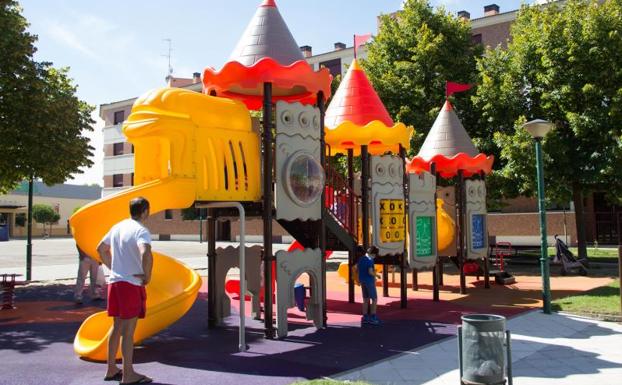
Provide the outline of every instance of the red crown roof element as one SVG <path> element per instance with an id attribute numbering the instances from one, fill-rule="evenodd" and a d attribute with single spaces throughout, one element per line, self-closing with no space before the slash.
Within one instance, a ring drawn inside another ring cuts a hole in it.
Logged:
<path id="1" fill-rule="evenodd" d="M 441 177 L 448 178 L 457 175 L 458 170 L 462 170 L 465 176 L 470 176 L 479 172 L 490 173 L 495 158 L 478 152 L 470 137 L 457 116 L 451 103 L 446 100 L 426 138 L 417 156 L 407 163 L 407 172 L 413 172 L 430 171 L 430 163 L 435 163 L 437 172 Z"/>
<path id="2" fill-rule="evenodd" d="M 342 122 L 349 121 L 363 127 L 374 120 L 380 121 L 388 127 L 394 126 L 394 123 L 385 107 L 367 77 L 355 58 L 346 75 L 340 85 L 326 111 L 325 123 L 326 127 L 335 128 Z"/>
<path id="3" fill-rule="evenodd" d="M 312 68 L 305 60 L 298 46 L 281 15 L 274 0 L 263 0 L 232 53 L 230 61 L 225 64 L 220 72 L 208 67 L 203 72 L 204 93 L 210 94 L 214 92 L 219 96 L 241 100 L 251 109 L 260 109 L 263 101 L 263 83 L 272 82 L 273 103 L 279 100 L 308 104 L 315 103 L 318 91 L 322 91 L 326 99 L 330 96 L 331 75 L 327 68 L 314 73 Z"/>
<path id="4" fill-rule="evenodd" d="M 306 61 L 298 61 L 288 66 L 283 66 L 271 58 L 267 57 L 260 60 L 251 66 L 246 66 L 235 61 L 229 62 L 219 71 L 209 68 L 205 69 L 203 75 L 204 93 L 209 95 L 215 92 L 217 96 L 225 97 L 242 101 L 250 110 L 258 110 L 262 108 L 263 100 L 263 84 L 269 82 L 273 84 L 272 99 L 274 103 L 279 100 L 290 102 L 299 102 L 303 104 L 315 104 L 317 99 L 317 93 L 323 91 L 325 99 L 330 96 L 330 85 L 332 77 L 328 69 L 324 68 L 316 73 Z"/>
<path id="5" fill-rule="evenodd" d="M 408 173 L 419 173 L 422 171 L 430 171 L 430 166 L 433 162 L 436 166 L 436 171 L 442 178 L 450 178 L 458 174 L 458 170 L 462 170 L 465 177 L 483 172 L 488 175 L 491 172 L 494 161 L 494 156 L 488 156 L 482 153 L 475 156 L 471 156 L 464 153 L 459 153 L 452 157 L 448 157 L 441 154 L 434 156 L 430 159 L 426 160 L 418 156 L 406 162 L 406 169 Z"/>

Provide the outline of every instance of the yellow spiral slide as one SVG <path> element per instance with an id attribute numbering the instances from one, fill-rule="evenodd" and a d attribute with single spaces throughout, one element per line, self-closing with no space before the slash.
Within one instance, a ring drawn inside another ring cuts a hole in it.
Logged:
<path id="1" fill-rule="evenodd" d="M 166 88 L 146 93 L 135 102 L 131 114 L 123 127 L 123 132 L 135 148 L 135 187 L 101 199 L 82 208 L 71 217 L 70 224 L 77 243 L 88 255 L 98 258 L 96 250 L 98 243 L 113 225 L 129 216 L 129 201 L 140 195 L 150 202 L 151 214 L 167 209 L 188 208 L 196 201 L 258 201 L 261 196 L 259 177 L 259 139 L 257 133 L 253 132 L 249 112 L 243 104 L 232 100 L 208 96 L 182 89 Z M 199 275 L 179 261 L 154 251 L 153 279 L 147 286 L 147 317 L 138 321 L 133 341 L 141 341 L 165 328 L 183 316 L 195 301 L 201 282 Z M 107 341 L 113 322 L 104 311 L 86 318 L 74 339 L 74 350 L 79 356 L 94 360 L 105 360 L 107 355 Z"/>

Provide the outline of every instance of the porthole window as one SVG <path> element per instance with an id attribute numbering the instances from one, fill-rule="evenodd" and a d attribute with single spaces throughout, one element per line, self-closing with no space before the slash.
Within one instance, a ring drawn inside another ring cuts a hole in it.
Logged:
<path id="1" fill-rule="evenodd" d="M 317 201 L 321 196 L 324 187 L 325 177 L 324 170 L 311 154 L 307 152 L 301 151 L 295 153 L 289 158 L 285 168 L 285 182 L 286 190 L 291 199 L 301 206 L 308 207 Z"/>

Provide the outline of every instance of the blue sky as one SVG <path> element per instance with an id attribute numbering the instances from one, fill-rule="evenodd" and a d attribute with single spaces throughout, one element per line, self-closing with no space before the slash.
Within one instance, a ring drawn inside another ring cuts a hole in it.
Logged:
<path id="1" fill-rule="evenodd" d="M 164 86 L 167 72 L 167 43 L 162 39 L 171 38 L 173 43 L 172 64 L 175 76 L 188 77 L 208 66 L 219 68 L 226 62 L 238 39 L 261 0 L 184 0 L 170 1 L 154 0 L 148 1 L 20 0 L 24 13 L 30 24 L 29 31 L 39 36 L 37 60 L 51 61 L 56 66 L 70 66 L 70 75 L 78 85 L 78 94 L 80 98 L 97 107 L 101 104 L 135 97 L 150 89 Z M 298 44 L 312 46 L 314 54 L 333 50 L 333 43 L 340 41 L 350 45 L 353 33 L 377 32 L 377 15 L 392 12 L 400 8 L 402 0 L 277 0 L 278 7 Z M 89 135 L 95 148 L 95 166 L 68 183 L 102 183 L 102 145 L 101 122 L 97 123 L 95 132 Z M 453 12 L 468 10 L 473 18 L 483 16 L 483 6 L 494 2 L 490 0 L 484 1 L 431 0 L 434 6 L 442 5 Z M 519 8 L 521 0 L 493 1 L 500 6 L 502 12 Z"/>

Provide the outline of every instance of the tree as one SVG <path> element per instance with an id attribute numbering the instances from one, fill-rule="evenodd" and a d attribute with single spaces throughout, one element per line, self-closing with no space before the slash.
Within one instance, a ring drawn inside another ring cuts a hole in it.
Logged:
<path id="1" fill-rule="evenodd" d="M 473 83 L 477 78 L 476 59 L 482 52 L 481 45 L 471 43 L 470 24 L 450 14 L 444 8 L 434 9 L 427 0 L 407 0 L 403 2 L 403 9 L 396 14 L 381 16 L 378 34 L 368 46 L 368 57 L 362 64 L 380 97 L 393 118 L 415 128 L 415 136 L 411 140 L 411 155 L 417 152 L 434 121 L 445 99 L 445 80 L 464 83 Z M 468 96 L 472 91 L 463 96 L 456 97 L 455 104 L 466 128 L 477 128 L 469 123 L 473 120 L 472 105 Z M 477 132 L 469 131 L 472 136 L 479 137 Z"/>
<path id="2" fill-rule="evenodd" d="M 32 215 L 35 220 L 43 225 L 43 231 L 45 235 L 45 225 L 48 224 L 50 225 L 50 235 L 52 228 L 52 224 L 56 223 L 60 219 L 60 215 L 54 211 L 54 210 L 51 206 L 43 204 L 35 204 L 33 207 L 33 211 Z"/>
<path id="3" fill-rule="evenodd" d="M 546 186 L 547 200 L 557 202 L 574 201 L 580 257 L 586 257 L 586 238 L 584 224 L 583 195 L 595 191 L 606 191 L 612 200 L 619 199 L 622 194 L 622 129 L 620 123 L 622 116 L 622 0 L 593 1 L 583 0 L 568 0 L 563 7 L 553 4 L 546 7 L 523 6 L 512 29 L 512 41 L 505 52 L 498 48 L 487 53 L 477 64 L 481 73 L 480 86 L 473 100 L 482 113 L 481 125 L 491 131 L 498 131 L 494 136 L 494 144 L 501 149 L 501 163 L 500 176 L 510 183 L 499 184 L 505 196 L 511 197 L 520 194 L 530 196 L 536 191 L 535 158 L 532 139 L 520 127 L 525 121 L 537 118 L 549 120 L 555 124 L 555 129 L 544 141 Z"/>
<path id="4" fill-rule="evenodd" d="M 32 233 L 32 195 L 33 181 L 38 178 L 48 185 L 64 182 L 71 174 L 81 172 L 80 167 L 88 167 L 93 164 L 90 158 L 92 148 L 87 137 L 82 133 L 92 130 L 93 121 L 90 116 L 93 108 L 76 97 L 76 87 L 68 76 L 68 69 L 54 69 L 51 63 L 34 61 L 36 36 L 26 33 L 27 21 L 20 13 L 21 9 L 15 0 L 5 0 L 0 3 L 0 155 L 0 193 L 9 190 L 26 178 L 29 182 L 28 229 L 26 260 L 26 279 L 31 280 Z"/>
<path id="5" fill-rule="evenodd" d="M 93 122 L 90 115 L 94 108 L 75 97 L 76 87 L 68 76 L 68 69 L 54 69 L 51 63 L 33 61 L 36 37 L 26 32 L 27 22 L 20 14 L 21 9 L 15 1 L 8 0 L 0 4 L 0 90 L 0 182 L 0 192 L 6 192 L 25 179 L 39 178 L 48 185 L 64 182 L 71 174 L 80 172 L 80 167 L 92 166 L 90 141 L 83 133 L 91 130 Z"/>

